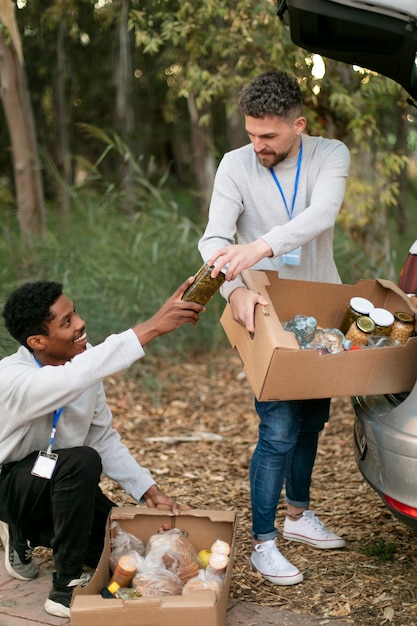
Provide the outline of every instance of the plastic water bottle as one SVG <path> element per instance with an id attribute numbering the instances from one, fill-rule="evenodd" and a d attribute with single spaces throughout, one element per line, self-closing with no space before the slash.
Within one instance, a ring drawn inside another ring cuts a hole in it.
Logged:
<path id="1" fill-rule="evenodd" d="M 306 348 L 314 338 L 317 327 L 317 321 L 313 316 L 296 315 L 283 325 L 284 330 L 293 332 L 299 344 L 302 349 Z"/>

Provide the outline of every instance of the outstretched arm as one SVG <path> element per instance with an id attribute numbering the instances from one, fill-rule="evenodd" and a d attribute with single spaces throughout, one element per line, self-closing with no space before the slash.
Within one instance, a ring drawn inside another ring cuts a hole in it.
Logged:
<path id="1" fill-rule="evenodd" d="M 158 336 L 169 333 L 187 323 L 196 324 L 199 319 L 199 314 L 205 311 L 205 307 L 196 303 L 182 301 L 181 298 L 184 292 L 193 281 L 195 277 L 189 277 L 160 308 L 150 319 L 135 326 L 133 329 L 142 346 L 144 346 Z"/>

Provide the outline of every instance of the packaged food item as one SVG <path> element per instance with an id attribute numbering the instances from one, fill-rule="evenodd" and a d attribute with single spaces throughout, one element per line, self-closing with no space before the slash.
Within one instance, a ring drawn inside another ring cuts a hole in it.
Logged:
<path id="1" fill-rule="evenodd" d="M 137 570 L 137 562 L 133 554 L 125 554 L 120 557 L 113 572 L 112 576 L 110 580 L 109 587 L 113 583 L 117 583 L 119 587 L 128 587 L 130 586 L 135 575 Z"/>
<path id="2" fill-rule="evenodd" d="M 143 571 L 138 572 L 133 579 L 133 589 L 139 594 L 144 597 L 149 597 L 175 595 L 181 595 L 183 587 L 183 583 L 175 573 L 160 566 L 154 569 L 148 568 Z"/>
<path id="3" fill-rule="evenodd" d="M 200 567 L 197 553 L 187 536 L 183 532 L 175 528 L 168 531 L 153 535 L 149 538 L 146 551 L 148 557 L 153 555 L 161 559 L 167 569 L 175 573 L 183 583 L 197 575 Z"/>
<path id="4" fill-rule="evenodd" d="M 343 334 L 346 334 L 353 322 L 357 320 L 360 316 L 368 316 L 370 312 L 374 307 L 371 301 L 365 298 L 361 297 L 353 297 L 350 301 L 348 309 L 347 309 L 343 320 L 340 329 Z"/>
<path id="5" fill-rule="evenodd" d="M 101 590 L 101 595 L 102 597 L 107 599 L 116 598 L 117 596 L 116 594 L 120 587 L 120 585 L 116 582 L 112 582 Z"/>
<path id="6" fill-rule="evenodd" d="M 368 342 L 367 346 L 368 348 L 387 347 L 394 347 L 402 345 L 398 340 L 394 339 L 390 336 L 373 334 L 368 338 Z"/>
<path id="7" fill-rule="evenodd" d="M 204 305 L 206 305 L 223 283 L 225 279 L 225 273 L 221 270 L 216 278 L 212 278 L 211 274 L 214 268 L 205 263 L 197 272 L 194 277 L 195 279 L 193 283 L 189 286 L 183 295 L 182 299 L 183 301 L 194 302 Z"/>
<path id="8" fill-rule="evenodd" d="M 406 344 L 409 337 L 413 336 L 414 328 L 414 317 L 411 313 L 399 311 L 399 312 L 394 313 L 394 322 L 391 329 L 390 337 L 398 341 L 402 344 Z"/>
<path id="9" fill-rule="evenodd" d="M 355 321 L 351 325 L 345 336 L 345 338 L 351 341 L 353 346 L 366 346 L 368 343 L 369 336 L 373 334 L 375 330 L 375 324 L 369 317 L 365 316 L 361 316 Z"/>
<path id="10" fill-rule="evenodd" d="M 374 334 L 381 335 L 389 336 L 394 322 L 394 317 L 392 313 L 386 309 L 382 308 L 373 308 L 369 314 L 369 318 L 375 323 L 375 327 Z"/>
<path id="11" fill-rule="evenodd" d="M 317 327 L 317 321 L 314 317 L 298 314 L 283 324 L 284 330 L 291 332 L 294 334 L 300 347 L 305 350 L 314 338 Z"/>
<path id="12" fill-rule="evenodd" d="M 310 348 L 316 348 L 323 354 L 327 353 L 334 354 L 348 350 L 351 348 L 352 344 L 351 340 L 345 338 L 344 334 L 338 329 L 332 328 L 317 329 L 314 338 L 310 344 Z"/>
<path id="13" fill-rule="evenodd" d="M 203 569 L 199 571 L 198 575 L 191 579 L 185 584 L 183 588 L 182 593 L 184 595 L 198 591 L 209 589 L 213 591 L 218 595 L 219 595 L 223 583 L 222 579 L 218 577 L 212 576 Z"/>
<path id="14" fill-rule="evenodd" d="M 141 595 L 131 587 L 125 588 L 121 587 L 115 582 L 114 582 L 103 588 L 101 592 L 101 597 L 109 599 L 113 598 L 126 599 L 133 599 L 141 597 Z"/>

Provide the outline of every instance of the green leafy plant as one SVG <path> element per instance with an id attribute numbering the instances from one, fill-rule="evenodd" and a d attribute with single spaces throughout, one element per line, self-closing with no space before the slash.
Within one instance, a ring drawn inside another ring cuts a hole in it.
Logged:
<path id="1" fill-rule="evenodd" d="M 361 553 L 367 556 L 376 558 L 381 562 L 386 562 L 394 560 L 394 556 L 397 551 L 397 547 L 395 543 L 385 542 L 385 540 L 381 539 L 367 546 L 361 547 L 360 550 Z"/>

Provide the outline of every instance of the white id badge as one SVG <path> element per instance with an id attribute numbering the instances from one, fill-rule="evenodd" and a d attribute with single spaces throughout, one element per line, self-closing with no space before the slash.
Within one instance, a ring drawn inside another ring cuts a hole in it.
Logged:
<path id="1" fill-rule="evenodd" d="M 293 250 L 290 252 L 286 254 L 282 255 L 282 260 L 284 265 L 291 266 L 299 266 L 301 261 L 301 247 L 297 247 L 299 248 Z"/>
<path id="2" fill-rule="evenodd" d="M 45 451 L 40 451 L 31 471 L 32 475 L 41 477 L 47 479 L 51 478 L 55 469 L 57 463 L 58 455 L 54 453 L 50 453 Z"/>

